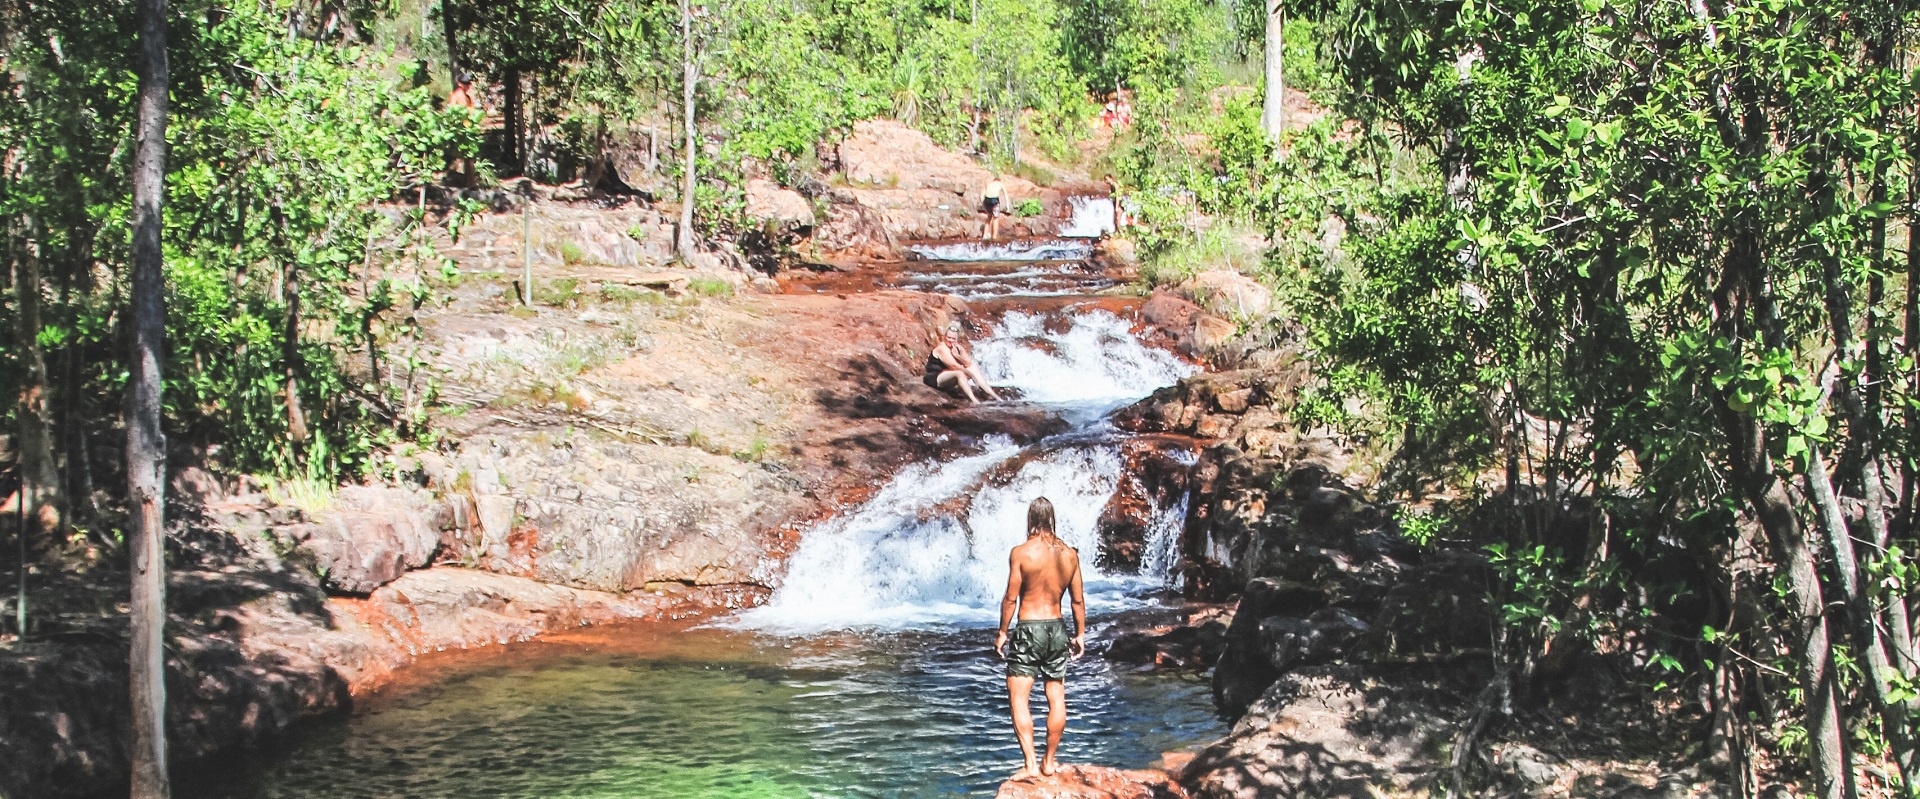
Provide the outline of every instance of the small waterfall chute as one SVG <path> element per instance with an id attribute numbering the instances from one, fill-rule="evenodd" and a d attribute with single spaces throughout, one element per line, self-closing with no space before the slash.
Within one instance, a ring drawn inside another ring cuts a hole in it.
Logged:
<path id="1" fill-rule="evenodd" d="M 1114 199 L 1108 196 L 1077 195 L 1068 198 L 1071 211 L 1068 221 L 1058 229 L 1058 235 L 1068 238 L 1098 238 L 1114 232 Z"/>

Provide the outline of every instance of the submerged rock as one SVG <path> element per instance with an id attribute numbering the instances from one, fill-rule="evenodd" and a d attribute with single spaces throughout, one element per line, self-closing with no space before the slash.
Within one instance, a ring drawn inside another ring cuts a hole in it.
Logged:
<path id="1" fill-rule="evenodd" d="M 1188 793 L 1165 772 L 1144 770 L 1123 770 L 1091 765 L 1063 765 L 1057 774 L 1003 782 L 996 794 L 996 799 L 1187 799 Z"/>

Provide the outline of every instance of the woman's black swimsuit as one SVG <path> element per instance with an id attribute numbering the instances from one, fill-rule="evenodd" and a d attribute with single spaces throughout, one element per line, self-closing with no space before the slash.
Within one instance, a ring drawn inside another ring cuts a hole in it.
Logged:
<path id="1" fill-rule="evenodd" d="M 941 389 L 938 380 L 940 374 L 949 370 L 945 363 L 935 356 L 930 354 L 925 367 L 925 374 L 923 380 L 927 386 L 937 389 Z"/>

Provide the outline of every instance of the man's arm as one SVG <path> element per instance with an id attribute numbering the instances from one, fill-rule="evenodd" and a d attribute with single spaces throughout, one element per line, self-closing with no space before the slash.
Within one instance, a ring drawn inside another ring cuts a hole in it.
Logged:
<path id="1" fill-rule="evenodd" d="M 1081 567 L 1077 551 L 1074 551 L 1074 558 L 1073 574 L 1070 585 L 1076 630 L 1072 643 L 1076 657 L 1085 652 L 1085 634 L 1087 623 L 1087 612 L 1085 600 Z"/>
<path id="2" fill-rule="evenodd" d="M 1005 647 L 1019 601 L 1022 582 L 1022 575 L 1015 555 L 1010 552 L 1008 586 L 1002 601 L 999 625 L 995 643 L 995 652 L 1005 658 Z"/>

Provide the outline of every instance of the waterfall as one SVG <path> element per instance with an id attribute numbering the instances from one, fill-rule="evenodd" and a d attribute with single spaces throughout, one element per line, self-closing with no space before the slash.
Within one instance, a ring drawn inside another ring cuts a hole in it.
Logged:
<path id="1" fill-rule="evenodd" d="M 864 504 L 807 530 L 787 565 L 785 580 L 765 605 L 739 615 L 734 625 L 795 634 L 850 628 L 898 629 L 993 623 L 1005 587 L 1008 550 L 1025 539 L 1026 504 L 1042 494 L 1054 501 L 1058 536 L 1081 552 L 1089 607 L 1094 613 L 1138 605 L 1142 593 L 1166 585 L 1177 535 L 1185 516 L 1184 498 L 1156 511 L 1146 549 L 1152 555 L 1139 574 L 1109 574 L 1096 567 L 1099 516 L 1125 476 L 1116 432 L 1104 420 L 1111 410 L 1195 371 L 1193 367 L 1141 343 L 1125 320 L 1102 310 L 1068 316 L 1063 325 L 1036 314 L 1012 312 L 974 350 L 983 369 L 994 382 L 1019 388 L 1027 399 L 1058 411 L 1075 424 L 1075 430 L 1024 448 L 1004 438 L 989 438 L 978 453 L 908 466 Z"/>
<path id="2" fill-rule="evenodd" d="M 1114 228 L 1114 200 L 1109 196 L 1071 196 L 1069 200 L 1072 213 L 1067 223 L 1059 229 L 1058 235 L 1069 238 L 1098 238 L 1112 232 Z"/>

